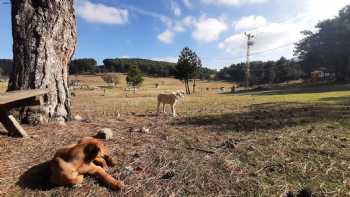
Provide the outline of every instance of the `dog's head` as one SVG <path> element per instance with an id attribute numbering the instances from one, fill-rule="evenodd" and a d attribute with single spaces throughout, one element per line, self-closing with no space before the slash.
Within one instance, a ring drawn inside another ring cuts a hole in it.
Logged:
<path id="1" fill-rule="evenodd" d="M 93 143 L 89 143 L 85 146 L 84 151 L 84 161 L 85 163 L 89 163 L 93 161 L 98 155 L 100 151 L 100 148 L 96 145 L 98 144 Z"/>
<path id="2" fill-rule="evenodd" d="M 175 93 L 175 94 L 177 98 L 181 98 L 185 97 L 185 92 L 182 90 L 177 90 Z"/>
<path id="3" fill-rule="evenodd" d="M 91 137 L 86 137 L 82 139 L 77 143 L 82 144 L 93 144 L 97 147 L 98 151 L 96 156 L 94 157 L 92 161 L 97 157 L 104 159 L 109 167 L 113 167 L 115 164 L 112 158 L 109 154 L 109 152 L 107 148 L 103 145 L 102 141 L 99 140 L 95 138 Z M 93 152 L 92 149 L 91 147 L 91 152 Z"/>

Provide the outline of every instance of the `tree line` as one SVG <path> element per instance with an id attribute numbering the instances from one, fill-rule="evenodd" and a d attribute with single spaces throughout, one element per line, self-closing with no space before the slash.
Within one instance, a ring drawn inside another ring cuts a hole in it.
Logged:
<path id="1" fill-rule="evenodd" d="M 305 73 L 308 75 L 314 70 L 322 67 L 328 70 L 328 72 L 332 72 L 336 74 L 336 81 L 349 81 L 350 77 L 350 5 L 348 5 L 339 12 L 338 16 L 332 19 L 324 20 L 316 25 L 317 30 L 316 32 L 308 31 L 303 31 L 304 38 L 296 44 L 295 56 L 296 54 L 301 61 L 300 62 Z"/>
<path id="2" fill-rule="evenodd" d="M 9 77 L 12 72 L 13 62 L 11 59 L 0 59 L 0 78 L 1 76 L 5 77 Z"/>
<path id="3" fill-rule="evenodd" d="M 250 84 L 255 85 L 271 83 L 280 83 L 292 80 L 302 79 L 305 75 L 300 64 L 295 60 L 289 60 L 283 57 L 282 56 L 279 60 L 275 61 L 268 61 L 264 62 L 262 61 L 257 61 L 251 62 L 251 79 Z M 239 63 L 237 64 L 233 64 L 220 70 L 216 75 L 216 79 L 221 80 L 229 81 L 239 83 L 243 83 L 245 80 L 245 69 L 246 63 Z"/>

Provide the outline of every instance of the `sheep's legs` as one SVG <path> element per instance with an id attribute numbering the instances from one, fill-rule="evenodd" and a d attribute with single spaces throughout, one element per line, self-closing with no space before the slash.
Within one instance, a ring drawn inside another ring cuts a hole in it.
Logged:
<path id="1" fill-rule="evenodd" d="M 163 113 L 165 113 L 165 104 L 163 102 Z"/>
<path id="2" fill-rule="evenodd" d="M 175 106 L 176 105 L 171 105 L 171 109 L 172 111 L 173 117 L 176 117 Z"/>
<path id="3" fill-rule="evenodd" d="M 158 102 L 157 105 L 157 116 L 159 114 L 160 108 L 160 102 Z"/>

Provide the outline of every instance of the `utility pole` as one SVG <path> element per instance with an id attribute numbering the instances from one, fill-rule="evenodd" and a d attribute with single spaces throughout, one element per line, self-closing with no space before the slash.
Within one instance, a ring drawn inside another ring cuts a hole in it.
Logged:
<path id="1" fill-rule="evenodd" d="M 252 40 L 253 37 L 254 39 L 254 35 L 250 33 L 246 33 L 245 31 L 245 35 L 247 38 L 247 58 L 245 70 L 246 80 L 246 84 L 245 84 L 247 88 L 250 86 L 250 80 L 251 76 L 250 71 L 250 47 L 254 44 Z"/>

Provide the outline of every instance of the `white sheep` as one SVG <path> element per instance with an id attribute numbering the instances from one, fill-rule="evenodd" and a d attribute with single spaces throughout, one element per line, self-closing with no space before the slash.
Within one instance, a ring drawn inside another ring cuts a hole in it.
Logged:
<path id="1" fill-rule="evenodd" d="M 180 98 L 181 98 L 185 96 L 185 95 L 184 91 L 177 90 L 177 91 L 170 94 L 159 94 L 157 98 L 158 102 L 157 105 L 157 115 L 159 114 L 160 108 L 160 104 L 163 104 L 163 113 L 165 113 L 165 105 L 168 104 L 171 106 L 172 114 L 175 118 L 176 116 L 175 106 L 177 102 Z"/>

